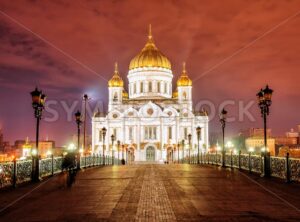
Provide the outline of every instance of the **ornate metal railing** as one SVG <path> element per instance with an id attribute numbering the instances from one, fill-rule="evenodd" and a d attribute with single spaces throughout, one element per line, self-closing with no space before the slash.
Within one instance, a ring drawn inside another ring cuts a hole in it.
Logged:
<path id="1" fill-rule="evenodd" d="M 46 159 L 41 159 L 40 162 L 39 170 L 40 168 L 39 174 L 40 172 L 40 177 L 44 177 L 47 176 L 52 175 L 54 174 L 53 169 L 54 164 L 53 161 L 54 157 L 52 160 L 52 158 L 48 158 Z"/>
<path id="2" fill-rule="evenodd" d="M 288 169 L 290 170 L 288 172 L 290 175 L 289 174 L 291 181 L 296 181 L 300 182 L 300 159 L 290 158 L 289 161 Z"/>
<path id="3" fill-rule="evenodd" d="M 286 158 L 282 157 L 271 157 L 271 174 L 272 176 L 284 179 L 286 179 Z"/>
<path id="4" fill-rule="evenodd" d="M 13 182 L 14 168 L 14 164 L 15 163 L 11 162 L 0 163 L 0 188 L 11 185 Z"/>
<path id="5" fill-rule="evenodd" d="M 287 155 L 286 157 L 270 157 L 270 166 L 271 176 L 283 179 L 287 181 L 296 181 L 300 182 L 300 159 L 291 158 Z M 263 156 L 259 155 L 247 154 L 238 154 L 226 153 L 225 158 L 225 166 L 230 167 L 237 168 L 261 174 L 263 174 L 264 168 L 264 160 Z M 202 154 L 202 158 L 200 158 L 200 164 L 207 164 L 222 165 L 222 154 L 216 153 L 209 153 L 207 154 Z M 191 164 L 197 164 L 197 160 L 198 156 L 193 154 L 191 157 Z"/>
<path id="6" fill-rule="evenodd" d="M 261 173 L 263 170 L 263 158 L 261 156 L 257 155 L 251 155 L 250 158 L 250 164 L 251 170 L 252 172 Z"/>
<path id="7" fill-rule="evenodd" d="M 31 180 L 32 172 L 32 160 L 17 160 L 10 162 L 0 162 L 0 188 L 10 186 L 14 186 Z M 63 159 L 62 155 L 57 157 L 53 157 L 39 160 L 39 170 L 40 178 L 44 178 L 48 176 L 54 175 L 62 172 L 62 165 Z M 104 158 L 99 155 L 94 155 L 90 156 L 82 156 L 80 159 L 80 167 L 83 168 L 104 165 L 116 164 L 121 164 L 121 160 L 107 156 Z"/>
<path id="8" fill-rule="evenodd" d="M 16 164 L 16 179 L 17 177 L 16 183 L 22 183 L 28 181 L 30 181 L 32 172 L 32 160 L 23 160 L 21 161 L 17 161 Z"/>

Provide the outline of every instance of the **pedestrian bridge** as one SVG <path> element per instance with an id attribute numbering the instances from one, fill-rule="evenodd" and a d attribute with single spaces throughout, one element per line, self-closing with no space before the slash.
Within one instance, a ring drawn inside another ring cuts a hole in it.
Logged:
<path id="1" fill-rule="evenodd" d="M 211 165 L 203 160 L 203 164 L 176 163 L 172 164 L 151 164 L 109 165 L 103 165 L 88 158 L 84 163 L 91 166 L 80 171 L 72 188 L 66 188 L 65 173 L 60 173 L 55 164 L 50 164 L 49 174 L 40 183 L 17 184 L 18 188 L 5 188 L 0 191 L 0 221 L 145 221 L 300 221 L 300 199 L 299 194 L 300 186 L 297 182 L 287 183 L 283 179 L 273 178 L 263 178 L 258 174 L 243 170 L 235 169 L 234 167 L 224 168 L 217 165 Z M 52 172 L 57 176 L 51 176 Z M 40 170 L 42 175 L 44 170 Z"/>

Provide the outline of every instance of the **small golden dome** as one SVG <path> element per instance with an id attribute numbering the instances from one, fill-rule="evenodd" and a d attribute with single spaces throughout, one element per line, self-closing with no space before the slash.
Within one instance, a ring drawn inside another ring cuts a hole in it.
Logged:
<path id="1" fill-rule="evenodd" d="M 128 99 L 129 98 L 128 93 L 124 90 L 123 89 L 122 96 L 123 98 Z"/>
<path id="2" fill-rule="evenodd" d="M 184 61 L 183 66 L 183 70 L 181 75 L 177 81 L 177 86 L 192 86 L 192 81 L 188 76 L 186 70 L 186 65 Z"/>
<path id="3" fill-rule="evenodd" d="M 134 68 L 151 67 L 157 67 L 162 68 L 171 69 L 171 64 L 167 57 L 163 55 L 155 45 L 154 41 L 152 36 L 151 25 L 149 25 L 149 31 L 148 40 L 146 44 L 140 53 L 132 59 L 129 66 L 129 70 L 136 69 Z"/>
<path id="4" fill-rule="evenodd" d="M 111 87 L 123 87 L 124 85 L 124 83 L 122 79 L 119 74 L 118 68 L 118 64 L 116 63 L 115 63 L 115 68 L 113 76 L 108 82 L 108 86 Z"/>
<path id="5" fill-rule="evenodd" d="M 175 88 L 177 89 L 173 92 L 172 97 L 174 98 L 178 98 L 178 88 Z"/>

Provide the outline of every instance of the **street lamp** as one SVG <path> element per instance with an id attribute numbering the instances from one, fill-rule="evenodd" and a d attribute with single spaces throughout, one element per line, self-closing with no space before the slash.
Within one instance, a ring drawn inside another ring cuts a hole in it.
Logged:
<path id="1" fill-rule="evenodd" d="M 191 143 L 192 135 L 190 134 L 188 134 L 188 138 L 189 148 L 189 165 L 191 162 L 191 158 L 190 154 L 191 150 Z"/>
<path id="2" fill-rule="evenodd" d="M 263 118 L 264 126 L 264 145 L 265 149 L 263 153 L 264 153 L 264 176 L 266 177 L 270 176 L 270 154 L 267 150 L 267 117 L 269 114 L 269 107 L 270 107 L 272 103 L 272 99 L 271 101 L 273 90 L 268 87 L 268 85 L 266 85 L 265 89 L 262 89 L 257 93 L 258 105 L 261 110 L 261 114 Z"/>
<path id="3" fill-rule="evenodd" d="M 124 156 L 124 149 L 125 145 L 123 144 L 122 144 L 122 164 L 124 165 L 125 164 L 124 161 L 125 161 Z"/>
<path id="4" fill-rule="evenodd" d="M 113 133 L 111 136 L 112 146 L 111 153 L 112 151 L 111 155 L 112 153 L 112 165 L 114 165 L 114 152 L 113 148 L 115 139 L 115 135 Z"/>
<path id="5" fill-rule="evenodd" d="M 182 163 L 185 163 L 185 159 L 184 150 L 185 146 L 184 148 L 185 142 L 184 138 L 182 141 L 182 152 L 183 156 L 182 159 Z"/>
<path id="6" fill-rule="evenodd" d="M 39 181 L 39 154 L 38 150 L 39 140 L 39 128 L 40 122 L 42 115 L 42 111 L 44 110 L 45 104 L 46 95 L 44 94 L 36 88 L 35 89 L 35 90 L 30 93 L 32 97 L 32 106 L 34 110 L 34 115 L 36 119 L 36 151 L 32 153 L 32 180 L 35 181 Z"/>
<path id="7" fill-rule="evenodd" d="M 201 132 L 201 128 L 199 125 L 196 129 L 198 144 L 198 150 L 197 159 L 197 163 L 200 164 L 199 151 L 200 153 L 200 140 Z"/>
<path id="8" fill-rule="evenodd" d="M 223 108 L 220 114 L 220 121 L 222 128 L 222 167 L 225 167 L 225 129 L 226 123 L 227 111 Z"/>
<path id="9" fill-rule="evenodd" d="M 77 170 L 80 170 L 80 126 L 82 122 L 81 119 L 81 114 L 79 110 L 75 113 L 75 118 L 77 126 Z"/>
<path id="10" fill-rule="evenodd" d="M 119 163 L 119 154 L 120 144 L 120 140 L 118 140 L 117 143 L 117 147 L 118 151 L 117 149 L 118 155 L 117 154 L 118 157 L 118 165 Z"/>
<path id="11" fill-rule="evenodd" d="M 87 101 L 90 99 L 87 94 L 84 94 L 83 98 L 84 102 L 84 127 L 83 132 L 84 130 L 83 135 L 84 133 L 83 138 L 83 148 L 86 153 L 86 126 L 87 110 Z"/>
<path id="12" fill-rule="evenodd" d="M 103 165 L 105 165 L 105 138 L 107 130 L 104 126 L 101 130 L 102 136 L 103 147 L 102 152 Z"/>

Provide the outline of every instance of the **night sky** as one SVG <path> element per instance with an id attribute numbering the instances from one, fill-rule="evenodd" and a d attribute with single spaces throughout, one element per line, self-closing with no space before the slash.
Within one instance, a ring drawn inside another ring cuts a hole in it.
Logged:
<path id="1" fill-rule="evenodd" d="M 193 82 L 193 100 L 195 104 L 200 101 L 209 101 L 217 107 L 224 101 L 232 101 L 236 104 L 227 106 L 230 116 L 238 117 L 238 103 L 256 102 L 255 96 L 259 89 L 268 83 L 274 90 L 273 102 L 269 123 L 275 135 L 282 134 L 299 124 L 300 39 L 300 0 L 277 1 L 237 0 L 220 1 L 208 0 L 138 1 L 134 0 L 118 1 L 62 1 L 58 0 L 48 1 L 12 1 L 0 0 L 0 122 L 7 140 L 23 139 L 27 136 L 34 140 L 35 130 L 33 112 L 29 93 L 36 85 L 45 91 L 51 110 L 45 113 L 45 117 L 53 118 L 53 108 L 59 112 L 58 120 L 44 120 L 41 127 L 41 138 L 55 139 L 61 145 L 69 141 L 71 134 L 76 133 L 76 126 L 73 119 L 69 119 L 63 107 L 73 104 L 76 109 L 80 108 L 82 94 L 87 93 L 91 96 L 90 104 L 93 110 L 97 102 L 106 110 L 107 104 L 107 81 L 112 75 L 115 60 L 119 63 L 120 72 L 127 85 L 127 73 L 130 60 L 143 48 L 147 38 L 148 24 L 152 24 L 153 35 L 156 45 L 171 61 L 174 74 L 173 86 L 181 70 L 181 63 L 186 60 L 188 73 Z M 231 135 L 250 127 L 261 127 L 262 123 L 256 103 L 252 103 L 250 111 L 255 121 L 250 121 L 247 117 L 242 120 L 229 123 L 227 128 Z M 211 121 L 210 132 L 220 132 L 219 120 L 215 117 Z"/>

